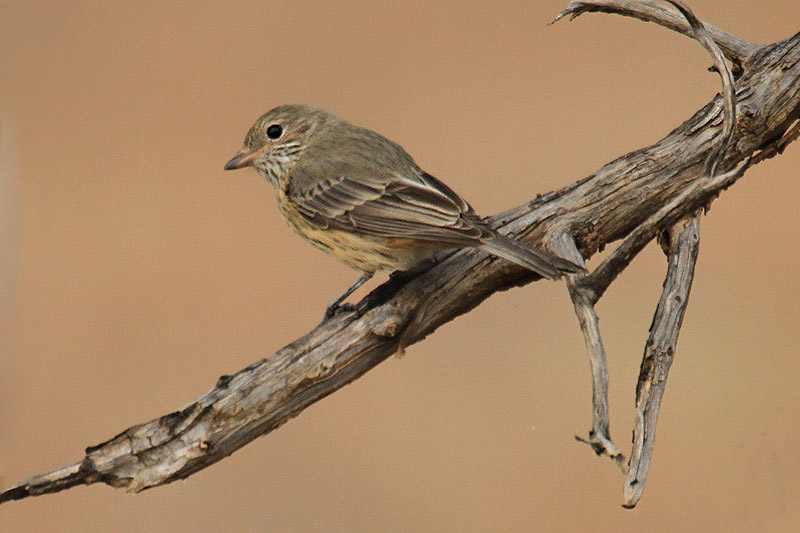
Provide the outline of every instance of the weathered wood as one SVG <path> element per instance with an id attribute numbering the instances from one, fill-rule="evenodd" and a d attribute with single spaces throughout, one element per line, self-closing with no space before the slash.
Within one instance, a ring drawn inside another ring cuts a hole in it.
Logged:
<path id="1" fill-rule="evenodd" d="M 629 471 L 624 455 L 611 439 L 608 398 L 609 380 L 605 351 L 599 326 L 599 321 L 594 306 L 610 284 L 664 225 L 666 218 L 690 198 L 702 195 L 702 190 L 717 187 L 721 182 L 731 183 L 740 177 L 749 165 L 750 158 L 734 170 L 716 177 L 716 171 L 735 135 L 735 104 L 734 77 L 720 49 L 705 26 L 681 0 L 666 0 L 676 7 L 686 20 L 691 30 L 691 34 L 712 56 L 714 67 L 721 77 L 723 89 L 723 124 L 718 145 L 706 161 L 704 174 L 709 179 L 696 181 L 631 232 L 595 270 L 592 274 L 582 273 L 568 276 L 567 285 L 589 357 L 592 380 L 592 427 L 587 438 L 576 436 L 576 440 L 590 445 L 596 454 L 609 456 L 627 476 Z M 640 439 L 634 430 L 632 455 L 642 483 L 637 485 L 636 497 L 626 497 L 626 506 L 633 507 L 641 496 L 652 453 L 653 439 Z M 578 253 L 571 236 L 561 234 L 552 242 L 556 250 L 575 261 Z M 659 403 L 656 403 L 648 418 L 648 433 L 655 433 Z M 581 12 L 577 2 L 570 5 L 576 16 Z M 682 310 L 688 305 L 688 296 L 682 303 Z M 647 363 L 647 351 L 641 367 Z M 630 488 L 633 484 L 625 486 L 627 496 Z M 660 389 L 665 387 L 666 375 Z M 562 15 L 571 11 L 569 7 Z M 677 342 L 677 331 L 673 337 Z M 678 320 L 676 328 L 681 328 Z"/>
<path id="2" fill-rule="evenodd" d="M 626 507 L 634 507 L 640 499 L 644 489 L 655 440 L 657 419 L 670 367 L 674 358 L 678 337 L 687 305 L 699 249 L 699 214 L 683 220 L 670 228 L 666 245 L 668 268 L 661 297 L 654 315 L 648 339 L 646 343 L 636 390 L 636 415 L 633 434 L 633 446 L 623 491 Z"/>
<path id="3" fill-rule="evenodd" d="M 564 10 L 555 18 L 554 23 L 565 17 L 573 19 L 584 13 L 599 12 L 632 17 L 647 22 L 652 22 L 671 30 L 692 37 L 694 32 L 684 15 L 656 2 L 646 1 L 632 2 L 628 0 L 572 0 Z M 746 59 L 759 48 L 759 46 L 724 31 L 710 24 L 704 24 L 712 38 L 729 60 L 737 64 Z"/>
<path id="4" fill-rule="evenodd" d="M 587 439 L 576 435 L 576 439 L 590 445 L 598 455 L 606 455 L 611 458 L 625 471 L 624 455 L 614 444 L 610 435 L 610 421 L 608 397 L 609 378 L 605 352 L 599 328 L 599 321 L 594 307 L 597 292 L 594 287 L 586 283 L 587 273 L 579 273 L 567 276 L 567 287 L 583 336 L 589 358 L 592 381 L 592 428 Z M 581 264 L 583 260 L 571 236 L 562 234 L 551 240 L 552 247 L 562 256 Z"/>

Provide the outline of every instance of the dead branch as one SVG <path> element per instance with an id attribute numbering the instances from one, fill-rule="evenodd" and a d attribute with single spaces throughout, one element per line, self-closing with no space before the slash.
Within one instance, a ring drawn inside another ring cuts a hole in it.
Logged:
<path id="1" fill-rule="evenodd" d="M 631 17 L 647 22 L 652 22 L 679 33 L 692 37 L 694 33 L 692 27 L 683 14 L 658 3 L 649 1 L 632 2 L 628 0 L 572 0 L 564 10 L 554 19 L 553 24 L 566 16 L 574 19 L 584 13 L 595 12 L 614 14 Z M 704 24 L 713 40 L 721 49 L 727 58 L 735 64 L 739 65 L 760 48 L 760 46 L 728 33 L 712 25 Z"/>
<path id="2" fill-rule="evenodd" d="M 599 321 L 594 307 L 596 292 L 592 286 L 586 282 L 587 274 L 581 273 L 568 276 L 567 286 L 582 333 L 589 357 L 592 380 L 592 426 L 588 440 L 576 435 L 577 440 L 590 445 L 598 455 L 606 455 L 614 460 L 622 470 L 626 472 L 625 458 L 620 449 L 615 446 L 611 440 L 608 398 L 609 379 L 605 351 L 599 329 Z M 550 245 L 561 255 L 581 264 L 583 260 L 572 237 L 561 233 Z"/>
<path id="3" fill-rule="evenodd" d="M 351 382 L 395 352 L 401 340 L 405 346 L 419 341 L 443 324 L 472 309 L 495 292 L 530 283 L 538 278 L 523 269 L 475 250 L 464 250 L 446 257 L 429 270 L 409 279 L 394 278 L 374 291 L 359 304 L 365 313 L 340 313 L 285 348 L 231 376 L 222 376 L 209 392 L 181 410 L 128 429 L 104 443 L 88 448 L 82 461 L 49 473 L 33 477 L 0 493 L 0 502 L 63 490 L 78 485 L 99 482 L 136 492 L 182 479 L 226 457 L 249 442 L 276 429 L 310 405 Z M 621 268 L 656 234 L 701 210 L 746 172 L 748 166 L 780 153 L 799 133 L 793 124 L 800 116 L 800 34 L 771 45 L 757 46 L 710 27 L 710 34 L 729 59 L 742 65 L 736 84 L 736 130 L 728 148 L 718 160 L 719 175 L 708 177 L 705 164 L 719 149 L 724 127 L 723 98 L 718 96 L 656 144 L 628 154 L 604 166 L 593 175 L 490 219 L 502 231 L 515 234 L 532 243 L 569 242 L 586 259 L 608 244 L 623 238 L 628 243 L 612 266 L 578 281 L 593 289 L 590 300 L 596 301 Z M 608 2 L 572 2 L 562 16 L 588 11 L 612 12 L 649 20 L 689 35 L 693 31 L 680 15 L 652 3 Z M 661 397 L 649 396 L 650 406 Z"/>
<path id="4" fill-rule="evenodd" d="M 664 225 L 665 218 L 677 208 L 685 203 L 687 198 L 709 184 L 702 179 L 685 190 L 628 235 L 592 274 L 571 275 L 566 282 L 584 338 L 590 361 L 593 394 L 592 399 L 593 412 L 592 425 L 588 439 L 576 435 L 577 440 L 590 445 L 597 455 L 606 455 L 616 462 L 625 474 L 630 474 L 623 455 L 611 440 L 608 399 L 609 378 L 605 352 L 599 328 L 599 322 L 594 306 L 611 283 Z M 712 183 L 716 172 L 735 133 L 735 107 L 736 103 L 733 74 L 724 59 L 723 54 L 702 22 L 679 0 L 666 0 L 678 9 L 689 25 L 693 36 L 712 56 L 715 68 L 721 77 L 723 88 L 723 125 L 718 146 L 707 159 L 704 172 Z M 638 438 L 637 431 L 643 429 L 637 424 L 634 431 L 633 447 L 631 455 L 635 467 L 634 478 L 642 481 L 626 484 L 626 495 L 631 486 L 636 486 L 636 498 L 626 498 L 626 506 L 633 507 L 641 496 L 652 452 L 653 439 Z M 555 248 L 561 253 L 572 257 L 576 255 L 572 241 L 562 236 Z M 739 178 L 749 164 L 749 158 L 736 169 L 720 177 L 722 181 Z M 649 414 L 648 433 L 655 434 L 659 403 L 657 401 Z M 641 368 L 646 366 L 647 350 Z M 680 321 L 670 323 L 681 328 Z M 677 341 L 677 330 L 672 337 Z M 683 300 L 683 310 L 688 302 Z M 664 382 L 659 390 L 666 386 Z"/>
<path id="5" fill-rule="evenodd" d="M 630 508 L 637 504 L 643 492 L 654 446 L 658 414 L 669 371 L 673 358 L 694 275 L 694 270 L 699 250 L 699 214 L 683 220 L 671 227 L 667 235 L 669 242 L 665 245 L 668 262 L 668 269 L 662 293 L 651 326 L 642 361 L 636 392 L 636 416 L 633 434 L 633 448 L 624 487 L 624 506 Z"/>

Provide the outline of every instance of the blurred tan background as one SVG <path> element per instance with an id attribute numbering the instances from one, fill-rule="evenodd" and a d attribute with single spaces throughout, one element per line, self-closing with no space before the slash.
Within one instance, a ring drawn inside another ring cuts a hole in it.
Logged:
<path id="1" fill-rule="evenodd" d="M 487 216 L 583 177 L 624 152 L 655 142 L 713 97 L 720 86 L 700 45 L 654 25 L 600 14 L 546 26 L 567 1 L 484 3 L 449 2 L 413 7 L 391 2 L 193 2 L 166 8 L 162 2 L 2 2 L 0 11 L 0 487 L 80 459 L 86 446 L 99 443 L 129 426 L 176 410 L 209 389 L 219 375 L 234 372 L 301 336 L 318 322 L 325 306 L 356 274 L 295 237 L 280 220 L 269 185 L 254 172 L 222 173 L 256 116 L 277 104 L 299 102 L 319 105 L 401 142 L 425 169 L 448 182 Z M 615 467 L 572 439 L 590 427 L 590 378 L 581 338 L 563 283 L 541 283 L 496 295 L 481 306 L 302 414 L 299 418 L 187 481 L 132 496 L 101 484 L 0 506 L 1 531 L 572 531 L 787 530 L 800 520 L 797 332 L 800 144 L 786 154 L 756 167 L 717 201 L 704 221 L 697 276 L 663 407 L 655 455 L 643 502 L 634 512 L 620 508 L 622 479 Z M 651 245 L 598 305 L 612 376 L 612 436 L 628 450 L 639 361 L 665 270 L 663 255 Z M 800 5 L 796 0 L 736 2 L 690 1 L 699 17 L 754 42 L 774 42 L 800 30 Z"/>

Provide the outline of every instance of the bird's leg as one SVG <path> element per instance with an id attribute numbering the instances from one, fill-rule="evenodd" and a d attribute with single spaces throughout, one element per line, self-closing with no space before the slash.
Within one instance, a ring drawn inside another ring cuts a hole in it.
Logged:
<path id="1" fill-rule="evenodd" d="M 374 272 L 366 272 L 359 278 L 331 303 L 327 306 L 324 318 L 328 319 L 335 315 L 336 312 L 339 308 L 342 302 L 347 298 L 362 285 L 370 279 L 374 274 Z"/>

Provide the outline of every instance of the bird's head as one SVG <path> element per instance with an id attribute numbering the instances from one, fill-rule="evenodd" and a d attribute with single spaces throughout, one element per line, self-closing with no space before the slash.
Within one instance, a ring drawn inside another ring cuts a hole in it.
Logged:
<path id="1" fill-rule="evenodd" d="M 250 166 L 255 168 L 275 186 L 288 174 L 292 166 L 302 152 L 311 142 L 315 134 L 326 124 L 337 119 L 327 111 L 304 105 L 282 105 L 271 110 L 260 117 L 250 129 L 246 137 L 242 149 L 225 165 L 224 170 L 233 170 Z"/>

